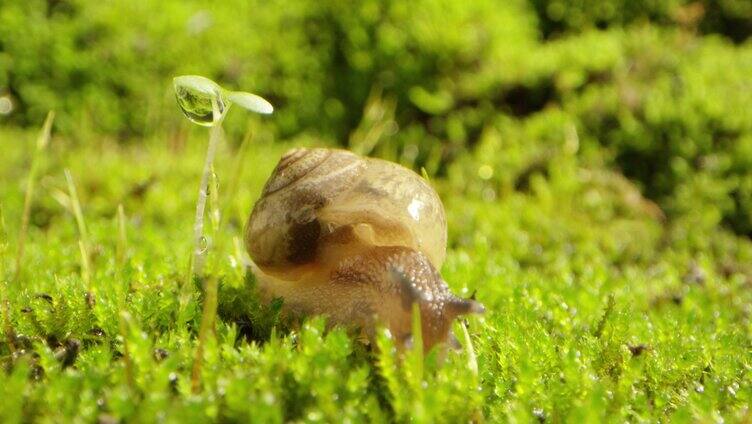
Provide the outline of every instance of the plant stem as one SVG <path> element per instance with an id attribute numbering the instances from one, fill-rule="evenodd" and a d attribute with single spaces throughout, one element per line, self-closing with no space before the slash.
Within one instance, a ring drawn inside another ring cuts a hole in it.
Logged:
<path id="1" fill-rule="evenodd" d="M 217 103 L 213 99 L 212 103 L 215 122 L 210 131 L 210 138 L 200 186 L 196 212 L 196 219 L 194 229 L 194 239 L 195 247 L 193 259 L 193 274 L 200 275 L 206 258 L 208 247 L 202 248 L 204 220 L 204 213 L 208 195 L 207 191 L 210 177 L 213 177 L 212 196 L 212 209 L 219 216 L 218 195 L 218 184 L 213 169 L 213 162 L 217 146 L 222 137 L 221 118 Z M 217 306 L 218 278 L 212 274 L 204 283 L 204 302 L 194 362 L 192 370 L 191 385 L 192 393 L 199 393 L 201 389 L 201 371 L 205 346 L 209 334 L 214 328 Z M 214 229 L 214 235 L 216 237 L 220 218 L 217 215 Z"/>
<path id="2" fill-rule="evenodd" d="M 92 289 L 90 272 L 91 268 L 90 264 L 88 234 L 85 221 L 79 199 L 75 185 L 70 171 L 67 169 L 64 171 L 68 187 L 70 200 L 72 211 L 76 220 L 79 232 L 79 245 L 82 262 L 82 275 L 87 287 L 87 291 L 91 293 Z"/>
<path id="3" fill-rule="evenodd" d="M 217 301 L 218 281 L 215 276 L 211 276 L 206 282 L 205 291 L 205 296 L 197 344 L 196 353 L 192 370 L 192 374 L 191 385 L 193 393 L 199 393 L 201 389 L 201 371 L 206 340 L 213 329 L 217 308 Z"/>
<path id="4" fill-rule="evenodd" d="M 130 315 L 126 310 L 126 302 L 128 294 L 128 284 L 125 275 L 125 267 L 127 263 L 127 245 L 126 218 L 123 205 L 119 203 L 118 207 L 116 224 L 118 235 L 117 256 L 118 262 L 121 267 L 121 280 L 118 286 L 117 300 L 118 310 L 118 328 L 123 341 L 123 359 L 125 367 L 126 382 L 132 391 L 136 389 L 128 338 L 128 325 L 130 322 Z"/>
<path id="5" fill-rule="evenodd" d="M 422 329 L 422 318 L 419 304 L 415 301 L 412 305 L 412 347 L 407 351 L 404 363 L 405 367 L 406 382 L 412 393 L 413 406 L 412 404 L 413 413 L 417 422 L 425 421 L 425 416 L 426 412 L 423 407 L 423 402 L 425 390 L 423 385 L 424 383 L 424 349 Z"/>
<path id="6" fill-rule="evenodd" d="M 415 359 L 414 366 L 415 373 L 419 382 L 422 382 L 424 363 L 423 365 L 424 353 L 424 349 L 421 318 L 421 313 L 419 304 L 416 302 L 412 304 L 412 349 Z"/>
<path id="7" fill-rule="evenodd" d="M 122 267 L 126 263 L 128 245 L 127 241 L 126 222 L 126 218 L 123 205 L 119 203 L 117 213 L 117 224 L 118 236 L 117 255 L 118 261 Z"/>
<path id="8" fill-rule="evenodd" d="M 54 112 L 50 111 L 47 116 L 37 140 L 35 152 L 32 159 L 25 196 L 21 226 L 18 241 L 18 247 L 16 259 L 16 263 L 15 280 L 18 280 L 22 271 L 25 249 L 25 245 L 30 218 L 31 208 L 39 164 L 40 159 L 44 150 L 49 143 L 52 125 L 55 116 Z"/>
<path id="9" fill-rule="evenodd" d="M 124 309 L 124 305 L 121 305 L 120 310 L 118 314 L 119 318 L 119 331 L 123 340 L 123 358 L 125 366 L 126 381 L 131 390 L 135 390 L 135 382 L 130 354 L 128 339 L 127 323 L 129 315 Z"/>
<path id="10" fill-rule="evenodd" d="M 219 180 L 214 168 L 212 165 L 210 173 L 209 203 L 209 219 L 211 226 L 210 230 L 211 238 L 213 242 L 213 246 L 217 246 L 216 241 L 219 229 L 221 215 L 219 203 Z"/>
<path id="11" fill-rule="evenodd" d="M 2 203 L 0 203 L 0 281 L 4 281 L 4 269 L 7 250 L 8 248 L 8 242 L 6 230 L 5 226 L 5 222 L 3 210 Z"/>
<path id="12" fill-rule="evenodd" d="M 5 230 L 5 221 L 2 207 L 0 204 L 0 301 L 2 320 L 2 324 L 9 348 L 11 353 L 15 353 L 14 333 L 10 319 L 10 310 L 8 289 L 9 291 L 8 283 L 4 278 L 5 274 L 4 269 L 6 252 L 8 244 L 7 238 L 7 234 Z"/>
<path id="13" fill-rule="evenodd" d="M 222 137 L 221 121 L 214 124 L 210 129 L 210 133 L 209 142 L 200 183 L 198 198 L 196 209 L 194 228 L 194 250 L 191 276 L 194 274 L 199 275 L 202 273 L 208 247 L 202 246 L 205 240 L 203 234 L 205 209 L 208 195 L 208 185 L 212 166 L 216 152 L 217 147 Z M 216 101 L 212 101 L 215 117 L 220 116 Z"/>
<path id="14" fill-rule="evenodd" d="M 473 377 L 475 387 L 479 387 L 478 368 L 477 358 L 470 334 L 467 328 L 467 324 L 465 320 L 458 320 L 463 333 L 464 345 L 467 356 L 468 369 Z M 473 411 L 473 422 L 481 423 L 485 422 L 485 418 L 482 409 L 478 408 Z"/>
<path id="15" fill-rule="evenodd" d="M 469 369 L 473 376 L 477 378 L 478 374 L 478 368 L 477 359 L 469 332 L 466 325 L 465 321 L 460 320 L 460 325 L 462 330 L 467 356 L 468 369 Z"/>

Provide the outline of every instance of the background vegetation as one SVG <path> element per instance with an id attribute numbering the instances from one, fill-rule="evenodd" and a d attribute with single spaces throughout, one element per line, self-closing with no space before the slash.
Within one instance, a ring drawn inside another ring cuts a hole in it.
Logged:
<path id="1" fill-rule="evenodd" d="M 752 100 L 752 3 L 746 0 L 588 1 L 532 0 L 298 1 L 163 1 L 11 0 L 0 3 L 0 98 L 14 108 L 0 117 L 0 270 L 2 338 L 0 342 L 2 421 L 180 421 L 191 420 L 260 421 L 564 421 L 742 421 L 750 419 L 752 396 Z M 251 275 L 246 275 L 242 250 L 234 242 L 266 177 L 285 148 L 301 145 L 337 145 L 427 170 L 449 213 L 450 253 L 442 274 L 456 292 L 476 294 L 490 312 L 469 322 L 479 370 L 474 372 L 465 352 L 450 353 L 445 364 L 412 353 L 401 363 L 383 337 L 379 349 L 367 348 L 316 318 L 293 330 L 277 320 L 276 305 L 257 304 Z M 227 139 L 216 166 L 227 222 L 210 271 L 222 278 L 216 338 L 208 344 L 200 394 L 191 393 L 190 377 L 202 299 L 201 283 L 185 284 L 193 205 L 206 134 L 185 122 L 175 104 L 170 78 L 179 74 L 202 74 L 232 88 L 259 92 L 277 107 L 268 119 L 230 112 L 226 121 Z M 37 163 L 39 174 L 28 232 L 24 272 L 16 277 L 14 267 L 29 173 L 39 129 L 48 110 L 56 110 L 52 141 Z M 83 209 L 85 232 L 78 227 L 65 169 L 69 169 Z M 253 136 L 249 152 L 238 151 L 241 139 Z M 86 243 L 88 263 L 80 260 L 80 241 Z M 236 177 L 240 182 L 234 197 L 226 189 Z M 122 203 L 126 220 L 116 218 Z"/>

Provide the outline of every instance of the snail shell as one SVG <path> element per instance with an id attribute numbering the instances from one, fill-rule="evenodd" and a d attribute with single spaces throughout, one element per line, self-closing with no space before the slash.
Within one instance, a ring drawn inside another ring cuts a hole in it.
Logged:
<path id="1" fill-rule="evenodd" d="M 426 348 L 447 340 L 452 320 L 458 315 L 482 311 L 482 305 L 472 300 L 460 299 L 452 294 L 438 272 L 445 258 L 447 233 L 444 208 L 436 192 L 420 177 L 412 171 L 388 161 L 361 157 L 345 150 L 297 148 L 286 153 L 275 168 L 250 216 L 245 235 L 246 247 L 255 264 L 262 292 L 267 297 L 283 297 L 286 310 L 294 313 L 327 315 L 332 323 L 359 327 L 371 335 L 376 324 L 384 324 L 400 341 L 409 342 L 411 335 L 411 314 L 413 302 L 420 306 L 423 338 Z"/>

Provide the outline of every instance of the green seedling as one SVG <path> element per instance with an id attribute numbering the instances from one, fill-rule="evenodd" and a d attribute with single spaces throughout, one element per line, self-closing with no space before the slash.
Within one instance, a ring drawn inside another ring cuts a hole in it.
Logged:
<path id="1" fill-rule="evenodd" d="M 174 86 L 179 107 L 188 119 L 192 122 L 202 126 L 210 127 L 210 137 L 199 189 L 194 226 L 194 248 L 189 275 L 201 275 L 208 248 L 208 242 L 203 233 L 205 208 L 207 199 L 207 192 L 210 174 L 217 146 L 222 138 L 221 124 L 227 112 L 233 103 L 250 111 L 262 114 L 272 114 L 273 106 L 267 101 L 261 97 L 250 93 L 226 90 L 210 79 L 201 76 L 189 75 L 174 78 Z"/>
<path id="2" fill-rule="evenodd" d="M 193 240 L 194 244 L 188 275 L 189 280 L 194 275 L 201 275 L 210 243 L 204 234 L 204 219 L 210 179 L 212 183 L 210 200 L 211 206 L 210 220 L 212 225 L 212 231 L 215 236 L 218 232 L 221 218 L 218 197 L 218 182 L 213 165 L 216 149 L 223 136 L 221 124 L 232 103 L 251 111 L 263 114 L 270 114 L 274 111 L 272 105 L 264 99 L 252 93 L 227 91 L 209 79 L 199 76 L 182 76 L 174 79 L 174 86 L 179 107 L 190 121 L 199 125 L 210 127 L 209 142 L 200 184 L 195 216 Z M 217 305 L 218 280 L 216 276 L 212 276 L 207 281 L 199 334 L 192 373 L 192 391 L 197 394 L 200 390 L 200 379 L 204 348 L 207 336 L 214 327 Z"/>

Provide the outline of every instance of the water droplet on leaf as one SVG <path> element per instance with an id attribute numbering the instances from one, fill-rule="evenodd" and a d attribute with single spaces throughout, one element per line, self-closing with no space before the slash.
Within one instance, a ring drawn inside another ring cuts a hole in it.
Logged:
<path id="1" fill-rule="evenodd" d="M 213 81 L 207 78 L 199 76 L 182 76 L 174 78 L 174 85 L 177 101 L 179 106 L 188 119 L 197 124 L 204 126 L 212 126 L 221 121 L 229 108 L 229 103 L 227 103 L 223 96 L 223 91 L 221 87 Z M 216 102 L 218 111 L 218 116 L 214 116 L 213 106 L 212 102 Z"/>

